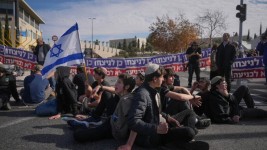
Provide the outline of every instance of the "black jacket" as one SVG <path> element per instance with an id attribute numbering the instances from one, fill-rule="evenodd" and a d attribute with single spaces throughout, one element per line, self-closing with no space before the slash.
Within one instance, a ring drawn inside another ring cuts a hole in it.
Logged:
<path id="1" fill-rule="evenodd" d="M 219 69 L 226 68 L 232 67 L 231 66 L 235 60 L 236 58 L 236 50 L 234 46 L 228 42 L 224 47 L 223 43 L 221 43 L 217 49 L 216 56 L 216 64 Z"/>
<path id="2" fill-rule="evenodd" d="M 34 53 L 33 51 L 34 56 L 35 54 L 37 59 L 38 64 L 44 65 L 42 64 L 45 62 L 38 62 L 38 58 L 39 48 L 42 46 L 39 45 L 38 44 L 35 48 Z M 51 48 L 49 45 L 44 43 L 43 46 L 42 44 L 43 48 L 44 57 L 46 57 L 46 55 Z"/>
<path id="3" fill-rule="evenodd" d="M 57 108 L 59 113 L 71 113 L 75 116 L 78 112 L 77 107 L 77 92 L 75 86 L 69 78 L 70 72 L 70 67 L 61 66 L 56 69 L 57 76 L 56 91 L 57 96 L 56 97 L 56 98 L 58 102 L 58 106 Z"/>
<path id="4" fill-rule="evenodd" d="M 17 90 L 16 84 L 16 80 L 15 76 L 11 75 L 7 75 L 7 74 L 0 77 L 0 94 L 2 95 L 6 95 L 9 101 L 10 97 L 11 94 L 16 101 L 20 101 L 20 100 Z"/>
<path id="5" fill-rule="evenodd" d="M 212 122 L 219 123 L 232 123 L 234 122 L 230 119 L 235 115 L 239 115 L 239 112 L 238 105 L 234 96 L 230 94 L 229 95 L 228 97 L 225 97 L 215 90 L 211 91 L 210 91 L 207 98 L 208 100 L 208 107 L 209 111 L 206 115 L 210 118 L 211 118 Z"/>

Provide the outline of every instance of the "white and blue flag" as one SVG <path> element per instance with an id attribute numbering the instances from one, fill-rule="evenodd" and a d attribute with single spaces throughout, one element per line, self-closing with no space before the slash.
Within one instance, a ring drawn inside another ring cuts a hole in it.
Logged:
<path id="1" fill-rule="evenodd" d="M 79 64 L 83 63 L 84 60 L 83 55 L 81 48 L 78 30 L 78 25 L 77 23 L 74 25 L 64 33 L 54 45 L 48 52 L 46 56 L 44 66 L 41 72 L 42 72 L 43 77 L 46 77 L 59 66 L 71 66 L 75 64 Z"/>

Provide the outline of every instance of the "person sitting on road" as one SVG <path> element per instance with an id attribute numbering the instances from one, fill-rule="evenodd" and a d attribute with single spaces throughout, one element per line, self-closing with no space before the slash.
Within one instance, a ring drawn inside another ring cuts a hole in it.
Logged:
<path id="1" fill-rule="evenodd" d="M 193 112 L 192 106 L 189 101 L 177 101 L 177 100 L 166 97 L 165 98 L 166 104 L 165 113 L 166 113 L 170 115 L 174 115 L 180 113 L 181 113 L 186 110 L 192 110 L 192 114 Z M 189 89 L 179 86 L 174 86 L 174 74 L 175 74 L 172 68 L 167 68 L 165 69 L 166 73 L 164 76 L 164 80 L 162 86 L 163 87 L 167 88 L 171 91 L 186 94 L 191 95 L 190 91 L 187 90 Z M 196 116 L 197 120 L 196 123 L 196 127 L 199 129 L 203 129 L 208 127 L 211 123 L 210 119 L 209 119 L 205 117 L 199 117 L 197 114 Z M 198 107 L 195 108 L 203 107 L 202 106 L 202 105 Z"/>
<path id="2" fill-rule="evenodd" d="M 224 78 L 220 76 L 215 76 L 211 81 L 211 89 L 209 93 L 207 98 L 208 106 L 208 112 L 206 115 L 215 123 L 237 123 L 241 120 L 239 119 L 252 118 L 266 118 L 267 116 L 267 111 L 261 109 L 255 108 L 253 107 L 255 106 L 253 98 L 251 97 L 249 88 L 246 86 L 241 86 L 232 94 L 228 93 L 227 88 L 227 83 L 226 83 Z M 247 108 L 242 108 L 244 107 L 239 106 L 239 104 L 242 99 L 244 100 L 247 106 Z"/>
<path id="3" fill-rule="evenodd" d="M 73 83 L 78 87 L 77 92 L 78 97 L 77 98 L 81 97 L 80 96 L 85 94 L 85 90 L 87 89 L 85 89 L 86 75 L 84 70 L 84 66 L 82 65 L 78 65 L 76 71 L 77 69 L 77 74 L 75 75 L 73 79 Z"/>
<path id="4" fill-rule="evenodd" d="M 128 115 L 128 124 L 129 128 L 133 131 L 134 135 L 133 137 L 130 135 L 131 142 L 135 138 L 135 143 L 143 147 L 157 147 L 163 143 L 178 142 L 188 142 L 193 139 L 197 132 L 192 128 L 188 126 L 186 127 L 181 127 L 180 123 L 183 119 L 182 115 L 175 118 L 163 112 L 162 112 L 164 105 L 161 103 L 165 101 L 161 97 L 160 95 L 169 96 L 178 100 L 195 100 L 199 101 L 199 96 L 195 97 L 195 96 L 176 93 L 172 92 L 167 89 L 161 89 L 161 94 L 157 91 L 161 86 L 163 80 L 163 76 L 165 72 L 163 68 L 156 64 L 148 64 L 145 73 L 145 81 L 143 85 L 138 89 L 134 95 L 134 99 Z M 194 126 L 195 122 L 195 119 L 193 119 L 194 123 L 190 125 Z"/>
<path id="5" fill-rule="evenodd" d="M 0 64 L 0 109 L 3 110 L 10 110 L 11 108 L 10 103 L 10 99 L 11 95 L 13 96 L 16 102 L 20 102 L 21 101 L 18 94 L 16 84 L 16 78 L 11 74 L 7 73 L 7 70 L 6 70 L 4 65 L 2 64 Z"/>
<path id="6" fill-rule="evenodd" d="M 33 70 L 33 73 L 35 74 L 28 75 L 24 80 L 24 89 L 21 90 L 22 95 L 22 99 L 25 104 L 39 104 L 48 99 L 53 90 L 52 89 L 49 85 L 49 83 L 48 79 L 44 78 L 43 80 L 42 76 L 41 71 L 43 67 L 42 65 L 36 65 Z"/>
<path id="7" fill-rule="evenodd" d="M 111 93 L 107 91 L 103 91 L 101 95 L 101 99 L 97 100 L 97 99 L 93 102 L 96 107 L 96 105 L 100 105 L 100 106 L 96 108 L 94 112 L 92 113 L 92 117 L 88 118 L 88 121 L 93 123 L 96 124 L 102 124 L 101 117 L 105 112 L 106 108 L 110 105 L 110 99 L 114 99 L 111 97 L 113 97 L 112 93 Z M 94 68 L 94 77 L 96 81 L 94 83 L 93 81 L 92 87 L 93 89 L 98 86 L 100 87 L 103 86 L 110 86 L 110 85 L 105 79 L 105 78 L 107 74 L 107 69 L 103 67 L 98 67 Z M 107 115 L 110 115 L 114 112 L 107 112 L 106 110 Z M 98 93 L 93 93 L 94 96 L 96 94 L 99 95 L 101 91 L 98 91 Z M 102 103 L 101 105 L 99 104 Z"/>
<path id="8" fill-rule="evenodd" d="M 119 101 L 113 114 L 110 116 L 108 118 L 103 124 L 94 128 L 81 129 L 77 129 L 74 133 L 74 139 L 79 142 L 94 141 L 107 138 L 111 138 L 113 137 L 117 140 L 126 140 L 129 134 L 129 130 L 127 124 L 127 120 L 128 110 L 130 109 L 133 97 L 131 93 L 135 86 L 135 81 L 133 77 L 127 74 L 120 74 L 114 88 L 105 86 L 105 88 L 109 89 L 111 91 L 115 92 L 118 97 L 120 97 Z"/>
<path id="9" fill-rule="evenodd" d="M 55 74 L 56 80 L 56 92 L 57 110 L 57 111 L 59 113 L 48 118 L 50 119 L 59 119 L 63 113 L 72 113 L 74 117 L 78 117 L 76 115 L 78 114 L 78 110 L 77 105 L 78 107 L 77 98 L 77 91 L 75 86 L 73 83 L 69 78 L 70 74 L 70 67 L 64 66 L 59 66 L 61 67 L 57 67 Z"/>
<path id="10" fill-rule="evenodd" d="M 196 94 L 201 96 L 202 105 L 198 107 L 193 107 L 193 108 L 195 112 L 198 116 L 202 116 L 205 115 L 208 110 L 207 107 L 207 96 L 209 93 L 210 81 L 209 79 L 205 77 L 201 77 L 199 81 L 200 82 L 196 81 L 194 82 L 192 88 L 190 89 L 190 93 L 193 94 L 197 89 L 200 90 L 200 91 Z"/>

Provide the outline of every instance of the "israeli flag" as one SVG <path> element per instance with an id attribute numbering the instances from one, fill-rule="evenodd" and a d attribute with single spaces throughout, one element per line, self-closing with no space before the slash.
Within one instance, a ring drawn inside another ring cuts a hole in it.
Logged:
<path id="1" fill-rule="evenodd" d="M 79 64 L 83 63 L 84 60 L 83 55 L 81 48 L 78 30 L 78 25 L 76 22 L 76 24 L 66 31 L 53 46 L 48 52 L 46 56 L 45 61 L 43 68 L 41 72 L 43 76 L 43 78 L 47 77 L 53 70 L 54 72 L 56 68 L 60 66 L 71 66 L 75 64 Z"/>

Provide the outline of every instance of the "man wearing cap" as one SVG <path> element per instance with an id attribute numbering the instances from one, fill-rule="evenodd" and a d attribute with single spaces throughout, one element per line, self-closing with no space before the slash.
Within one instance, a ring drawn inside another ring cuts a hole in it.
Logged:
<path id="1" fill-rule="evenodd" d="M 0 109 L 5 110 L 10 110 L 11 108 L 9 101 L 10 101 L 11 94 L 16 101 L 16 102 L 20 102 L 20 99 L 17 91 L 16 84 L 16 79 L 13 75 L 9 75 L 7 74 L 7 70 L 5 69 L 5 65 L 1 64 L 0 65 Z"/>
<path id="2" fill-rule="evenodd" d="M 191 88 L 192 84 L 193 73 L 195 72 L 196 76 L 196 80 L 199 81 L 200 75 L 200 58 L 202 57 L 201 53 L 201 49 L 198 46 L 197 42 L 193 41 L 195 42 L 192 42 L 191 47 L 190 47 L 187 49 L 186 54 L 188 61 L 188 71 L 189 75 L 188 82 L 188 88 Z"/>
<path id="3" fill-rule="evenodd" d="M 187 143 L 193 139 L 196 134 L 196 132 L 193 128 L 189 127 L 181 127 L 179 123 L 180 120 L 177 120 L 167 114 L 162 112 L 164 98 L 161 98 L 161 95 L 170 96 L 171 98 L 182 100 L 197 99 L 197 97 L 191 95 L 179 94 L 177 92 L 175 96 L 171 96 L 170 91 L 165 89 L 160 89 L 165 71 L 163 68 L 156 64 L 148 64 L 145 73 L 145 82 L 139 87 L 134 96 L 134 99 L 128 115 L 128 125 L 131 130 L 137 133 L 137 136 L 135 142 L 137 144 L 144 147 L 156 147 L 166 143 L 175 142 L 180 143 Z M 194 121 L 191 126 L 195 126 L 195 118 Z"/>
<path id="4" fill-rule="evenodd" d="M 209 113 L 207 114 L 211 119 L 213 122 L 218 123 L 238 123 L 240 119 L 245 118 L 266 118 L 267 116 L 267 111 L 265 111 L 261 109 L 254 108 L 255 105 L 250 93 L 249 89 L 245 86 L 241 86 L 232 94 L 228 93 L 227 87 L 227 83 L 226 83 L 224 78 L 220 76 L 215 76 L 211 81 L 211 89 L 209 93 L 207 98 L 208 100 L 208 105 Z M 242 107 L 238 105 L 243 98 L 247 106 L 247 108 Z"/>
<path id="5" fill-rule="evenodd" d="M 230 34 L 228 33 L 224 33 L 223 36 L 223 42 L 218 46 L 216 54 L 216 59 L 215 57 L 217 67 L 218 69 L 218 75 L 219 75 L 226 78 L 225 79 L 227 83 L 228 86 L 227 87 L 228 92 L 230 92 L 231 86 L 231 75 L 232 65 L 236 58 L 236 51 L 235 47 L 231 44 L 229 38 L 230 40 Z"/>
<path id="6" fill-rule="evenodd" d="M 41 65 L 37 65 L 34 67 L 33 74 L 29 75 L 30 76 L 25 77 L 24 82 L 24 90 L 22 93 L 22 98 L 24 103 L 27 104 L 38 104 L 42 102 L 48 98 L 52 92 L 52 88 L 49 86 L 49 82 L 45 77 L 43 80 L 41 72 L 42 68 L 42 66 Z"/>

